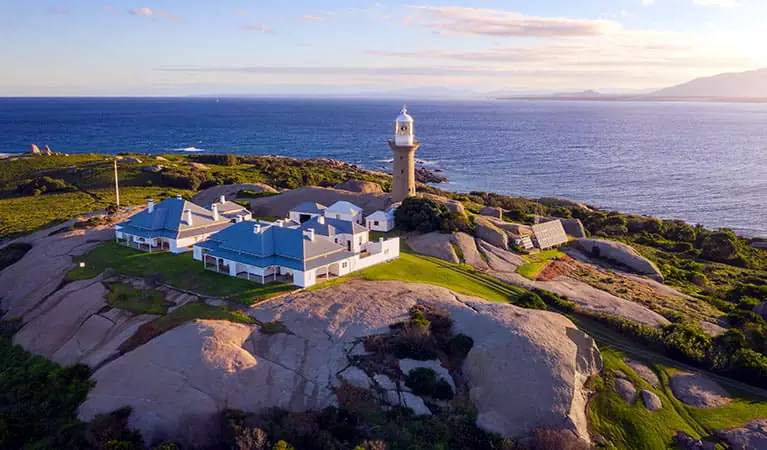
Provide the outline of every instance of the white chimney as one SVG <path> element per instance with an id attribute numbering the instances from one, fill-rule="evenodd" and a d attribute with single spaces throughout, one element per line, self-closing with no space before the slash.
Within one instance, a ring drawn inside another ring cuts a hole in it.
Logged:
<path id="1" fill-rule="evenodd" d="M 218 221 L 220 218 L 217 204 L 213 204 L 211 207 L 213 218 L 214 221 Z"/>
<path id="2" fill-rule="evenodd" d="M 220 202 L 222 205 L 226 203 L 226 199 L 224 195 L 221 195 L 220 198 Z"/>
<path id="3" fill-rule="evenodd" d="M 325 224 L 325 217 L 321 215 L 316 219 L 318 219 L 318 223 L 321 224 Z"/>
<path id="4" fill-rule="evenodd" d="M 315 230 L 311 228 L 306 230 L 307 237 L 308 237 L 310 241 L 314 241 L 315 239 Z"/>
<path id="5" fill-rule="evenodd" d="M 154 203 L 152 199 L 149 199 L 148 202 L 148 212 L 149 214 L 153 213 L 154 209 Z"/>
<path id="6" fill-rule="evenodd" d="M 238 223 L 242 222 L 243 220 L 243 215 L 240 214 L 235 217 L 235 222 Z"/>
<path id="7" fill-rule="evenodd" d="M 283 226 L 283 221 L 281 220 L 277 220 L 275 223 L 277 226 L 282 228 Z"/>
<path id="8" fill-rule="evenodd" d="M 179 200 L 183 200 L 182 195 L 180 195 L 180 194 L 175 197 Z"/>
<path id="9" fill-rule="evenodd" d="M 192 224 L 192 211 L 190 210 L 185 210 L 186 222 L 188 226 L 191 226 Z"/>
<path id="10" fill-rule="evenodd" d="M 259 224 L 254 224 L 253 229 L 253 233 L 255 234 L 259 234 L 261 231 L 261 225 Z"/>

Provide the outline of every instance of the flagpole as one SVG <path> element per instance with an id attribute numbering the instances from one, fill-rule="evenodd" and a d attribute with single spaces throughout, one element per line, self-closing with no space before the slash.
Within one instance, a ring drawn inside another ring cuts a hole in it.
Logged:
<path id="1" fill-rule="evenodd" d="M 119 189 L 118 176 L 117 159 L 115 159 L 114 162 L 114 172 L 115 184 L 116 204 L 118 211 L 120 207 L 120 200 Z"/>

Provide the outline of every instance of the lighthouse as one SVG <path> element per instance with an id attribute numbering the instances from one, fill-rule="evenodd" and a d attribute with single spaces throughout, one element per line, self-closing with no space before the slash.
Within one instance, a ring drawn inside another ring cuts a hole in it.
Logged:
<path id="1" fill-rule="evenodd" d="M 390 147 L 393 152 L 393 170 L 392 201 L 396 203 L 402 201 L 406 198 L 415 194 L 415 153 L 421 143 L 415 139 L 413 118 L 408 114 L 406 106 L 403 106 L 402 110 L 395 123 L 395 132 L 394 139 L 388 141 Z"/>

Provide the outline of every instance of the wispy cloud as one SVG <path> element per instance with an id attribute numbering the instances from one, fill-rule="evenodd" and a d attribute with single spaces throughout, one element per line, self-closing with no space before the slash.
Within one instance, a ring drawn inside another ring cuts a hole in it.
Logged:
<path id="1" fill-rule="evenodd" d="M 556 38 L 579 38 L 608 35 L 617 32 L 621 27 L 617 22 L 606 20 L 595 20 L 529 16 L 507 11 L 475 8 L 430 6 L 409 6 L 413 13 L 408 19 L 423 26 L 447 33 L 502 37 Z"/>
<path id="2" fill-rule="evenodd" d="M 140 8 L 129 10 L 130 14 L 135 16 L 154 17 L 158 17 L 163 18 L 174 21 L 182 20 L 182 17 L 173 14 L 165 11 L 155 11 L 149 8 L 145 7 L 144 8 Z"/>
<path id="3" fill-rule="evenodd" d="M 242 26 L 242 30 L 247 31 L 253 31 L 265 33 L 273 33 L 273 30 L 263 25 L 246 24 Z"/>
<path id="4" fill-rule="evenodd" d="M 732 8 L 740 6 L 740 2 L 737 0 L 694 0 L 694 4 L 701 6 L 713 6 L 727 8 Z"/>
<path id="5" fill-rule="evenodd" d="M 304 15 L 300 17 L 301 20 L 307 22 L 325 22 L 327 19 L 324 17 L 319 16 L 315 15 Z"/>

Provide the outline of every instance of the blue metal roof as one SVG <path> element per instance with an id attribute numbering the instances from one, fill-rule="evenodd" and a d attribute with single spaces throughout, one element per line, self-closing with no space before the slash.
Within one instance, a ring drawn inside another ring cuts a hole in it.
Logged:
<path id="1" fill-rule="evenodd" d="M 310 202 L 303 202 L 291 209 L 291 211 L 300 213 L 313 214 L 323 214 L 327 207 L 318 203 Z"/>
<path id="2" fill-rule="evenodd" d="M 302 229 L 314 228 L 316 232 L 325 236 L 332 236 L 335 234 L 358 234 L 369 231 L 365 227 L 355 222 L 347 221 L 339 219 L 329 218 L 320 219 L 319 217 L 315 217 L 301 224 Z M 324 220 L 324 224 L 319 222 Z"/>
<path id="3" fill-rule="evenodd" d="M 130 227 L 135 230 L 140 229 L 146 231 L 157 232 L 165 230 L 173 233 L 164 236 L 173 238 L 178 237 L 181 232 L 190 235 L 212 232 L 209 228 L 228 224 L 231 216 L 236 215 L 236 208 L 228 208 L 226 214 L 220 214 L 219 220 L 214 220 L 212 211 L 195 204 L 179 198 L 169 198 L 155 205 L 151 214 L 148 209 L 136 214 L 120 225 L 124 227 Z M 192 212 L 192 222 L 187 224 L 184 212 L 188 210 Z M 240 207 L 243 212 L 246 210 Z"/>

